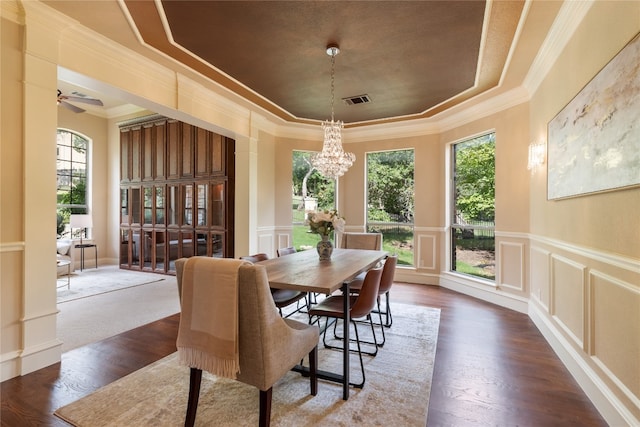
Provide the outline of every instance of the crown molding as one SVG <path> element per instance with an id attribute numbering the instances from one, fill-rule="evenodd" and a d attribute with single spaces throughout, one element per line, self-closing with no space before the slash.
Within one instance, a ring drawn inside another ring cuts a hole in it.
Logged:
<path id="1" fill-rule="evenodd" d="M 25 24 L 24 23 L 25 15 L 24 10 L 21 5 L 18 1 L 10 0 L 2 0 L 0 3 L 0 17 L 21 25 Z"/>
<path id="2" fill-rule="evenodd" d="M 528 72 L 523 81 L 523 85 L 531 94 L 535 93 L 542 82 L 547 75 L 565 47 L 595 2 L 593 1 L 565 1 L 562 6 L 534 60 Z"/>

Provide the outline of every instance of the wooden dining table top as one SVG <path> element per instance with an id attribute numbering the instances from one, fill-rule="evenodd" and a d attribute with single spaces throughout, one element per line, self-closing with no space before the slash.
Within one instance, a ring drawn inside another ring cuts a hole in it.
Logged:
<path id="1" fill-rule="evenodd" d="M 386 251 L 334 248 L 330 261 L 320 261 L 317 251 L 313 249 L 298 252 L 284 256 L 259 262 L 258 264 L 266 266 L 270 287 L 278 289 L 285 289 L 330 294 L 341 288 L 344 282 L 352 279 L 362 272 L 374 267 L 378 262 L 388 256 Z"/>

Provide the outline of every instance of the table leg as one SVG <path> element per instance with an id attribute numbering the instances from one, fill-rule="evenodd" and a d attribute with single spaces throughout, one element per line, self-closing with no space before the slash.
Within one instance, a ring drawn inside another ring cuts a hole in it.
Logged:
<path id="1" fill-rule="evenodd" d="M 95 252 L 95 266 L 96 270 L 98 266 L 97 263 L 98 256 L 97 253 L 97 244 L 94 248 Z"/>
<path id="2" fill-rule="evenodd" d="M 349 343 L 350 305 L 349 283 L 345 282 L 342 287 L 343 297 L 343 340 L 343 400 L 348 400 L 349 396 L 349 375 L 350 347 Z"/>

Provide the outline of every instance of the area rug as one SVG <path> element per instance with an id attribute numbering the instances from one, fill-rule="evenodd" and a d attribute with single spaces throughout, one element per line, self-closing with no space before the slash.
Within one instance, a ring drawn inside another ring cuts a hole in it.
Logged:
<path id="1" fill-rule="evenodd" d="M 99 341 L 179 312 L 180 310 L 178 290 L 175 276 L 168 276 L 163 280 L 124 288 L 114 291 L 102 293 L 73 300 L 58 304 L 57 335 L 62 344 L 61 349 L 63 353 L 90 343 Z"/>
<path id="2" fill-rule="evenodd" d="M 117 266 L 101 266 L 96 269 L 86 269 L 81 272 L 77 271 L 70 274 L 70 288 L 64 287 L 60 285 L 61 281 L 66 282 L 67 278 L 64 276 L 59 278 L 57 296 L 57 302 L 62 303 L 100 294 L 161 281 L 166 279 L 169 276 L 153 273 L 149 273 L 126 270 L 121 269 Z"/>
<path id="3" fill-rule="evenodd" d="M 387 341 L 376 357 L 365 356 L 366 383 L 363 389 L 351 389 L 348 401 L 342 400 L 342 387 L 338 384 L 320 380 L 317 397 L 309 395 L 309 379 L 291 371 L 274 385 L 271 420 L 272 426 L 372 426 L 376 425 L 425 426 L 430 392 L 440 316 L 440 309 L 400 304 L 393 304 L 393 326 L 387 330 Z M 55 411 L 55 415 L 76 427 L 121 426 L 180 426 L 184 424 L 189 382 L 189 369 L 178 365 L 175 353 L 100 389 L 90 395 Z M 258 389 L 235 381 L 215 377 L 204 372 L 196 421 L 197 426 L 258 426 Z M 342 352 L 325 349 L 319 344 L 319 369 L 341 371 Z M 356 355 L 351 358 L 351 370 L 352 382 L 360 379 L 358 359 Z"/>

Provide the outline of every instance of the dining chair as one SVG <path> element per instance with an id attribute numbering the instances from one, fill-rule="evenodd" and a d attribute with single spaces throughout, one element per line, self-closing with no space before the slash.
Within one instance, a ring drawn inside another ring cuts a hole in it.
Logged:
<path id="1" fill-rule="evenodd" d="M 378 348 L 375 342 L 375 333 L 373 323 L 371 317 L 371 311 L 375 308 L 382 272 L 382 268 L 372 269 L 368 271 L 359 293 L 356 295 L 350 295 L 350 306 L 349 310 L 350 322 L 354 327 L 355 337 L 362 375 L 362 383 L 349 383 L 356 388 L 362 388 L 365 383 L 365 375 L 361 344 L 357 326 L 357 319 L 366 318 L 369 322 L 373 336 L 375 350 L 369 355 L 376 356 Z M 335 346 L 327 344 L 326 337 L 330 317 L 336 319 L 334 323 L 334 332 L 337 324 L 337 319 L 344 319 L 344 295 L 331 295 L 311 308 L 309 311 L 310 316 L 325 317 L 327 318 L 323 334 L 323 343 L 326 348 L 342 350 L 343 346 Z M 348 326 L 343 323 L 344 327 Z"/>
<path id="2" fill-rule="evenodd" d="M 382 233 L 369 233 L 349 232 L 341 233 L 340 244 L 340 248 L 349 249 L 382 250 Z"/>
<path id="3" fill-rule="evenodd" d="M 297 252 L 295 248 L 296 247 L 291 246 L 289 247 L 281 248 L 277 249 L 277 256 L 279 257 L 291 254 Z"/>
<path id="4" fill-rule="evenodd" d="M 259 391 L 259 426 L 270 426 L 270 419 L 273 385 L 308 355 L 309 359 L 310 395 L 316 396 L 317 392 L 317 348 L 319 332 L 317 327 L 290 319 L 284 319 L 276 314 L 273 301 L 269 296 L 269 284 L 265 267 L 231 259 L 204 257 L 179 258 L 176 262 L 177 280 L 181 306 L 181 315 L 177 345 L 179 359 L 190 366 L 190 381 L 185 426 L 193 426 L 195 421 L 203 370 L 257 387 Z M 210 300 L 215 304 L 217 297 L 223 296 L 225 300 L 221 305 L 226 308 L 233 304 L 228 304 L 226 287 L 230 286 L 234 272 L 237 283 L 236 317 L 225 315 L 225 310 L 211 310 L 211 305 L 201 302 Z M 205 325 L 212 325 L 209 330 Z"/>
<path id="5" fill-rule="evenodd" d="M 307 296 L 305 292 L 296 291 L 294 290 L 270 288 L 273 300 L 279 312 L 282 317 L 288 317 L 301 310 L 299 302 L 304 299 L 305 301 L 305 306 L 308 307 Z M 243 260 L 255 263 L 269 259 L 268 255 L 265 252 L 247 256 L 241 256 L 239 260 Z M 295 303 L 298 303 L 296 310 L 286 315 L 283 314 L 283 309 Z"/>
<path id="6" fill-rule="evenodd" d="M 377 309 L 372 311 L 378 314 L 380 327 L 382 332 L 382 341 L 380 342 L 376 341 L 377 346 L 382 347 L 385 343 L 386 339 L 384 329 L 386 327 L 390 327 L 392 323 L 392 318 L 390 306 L 390 290 L 393 285 L 398 256 L 394 255 L 386 258 L 383 265 L 377 299 Z M 357 294 L 361 291 L 366 274 L 362 273 L 349 282 L 349 289 L 350 293 Z M 385 295 L 385 309 L 384 313 L 382 311 L 380 301 L 382 295 Z M 385 323 L 382 322 L 382 314 L 385 315 Z M 368 342 L 369 345 L 374 343 Z"/>

